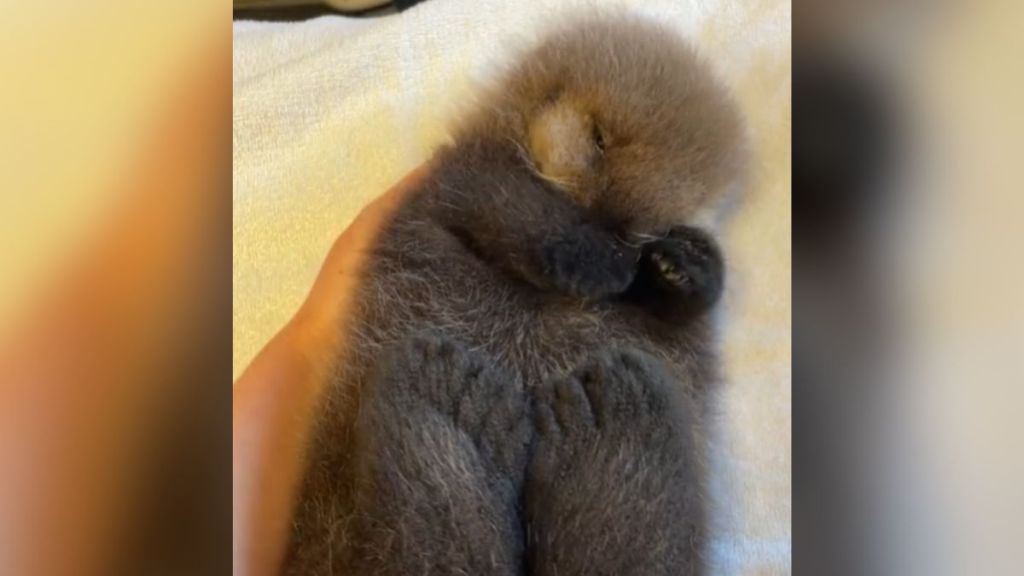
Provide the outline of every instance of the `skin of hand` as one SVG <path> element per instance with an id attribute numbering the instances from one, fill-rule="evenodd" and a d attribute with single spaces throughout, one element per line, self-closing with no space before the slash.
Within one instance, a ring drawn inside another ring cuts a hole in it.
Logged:
<path id="1" fill-rule="evenodd" d="M 303 450 L 308 441 L 312 415 L 333 363 L 344 359 L 344 325 L 370 249 L 378 233 L 407 193 L 421 182 L 429 170 L 424 164 L 411 172 L 397 184 L 366 207 L 334 243 L 307 298 L 293 318 L 260 352 L 235 383 L 233 392 L 233 562 L 235 575 L 269 576 L 277 573 L 283 560 L 294 502 L 305 465 Z"/>
<path id="2" fill-rule="evenodd" d="M 155 426 L 169 400 L 195 381 L 175 379 L 179 352 L 197 340 L 196 327 L 205 332 L 230 321 L 230 312 L 212 316 L 204 305 L 209 297 L 225 295 L 231 271 L 209 273 L 207 256 L 217 251 L 229 254 L 230 206 L 230 134 L 223 119 L 231 115 L 230 56 L 230 36 L 217 36 L 212 43 L 200 42 L 181 55 L 183 76 L 173 76 L 158 100 L 151 101 L 129 90 L 110 93 L 139 115 L 104 115 L 105 120 L 142 122 L 131 152 L 119 159 L 102 191 L 111 204 L 63 255 L 11 320 L 0 327 L 0 573 L 90 576 L 117 573 L 126 556 L 137 552 L 138 523 L 154 454 L 158 452 Z M 86 133 L 81 141 L 71 139 L 67 149 L 91 146 Z M 41 189 L 24 192 L 59 197 L 60 191 Z M 48 160 L 59 171 L 60 158 Z M 39 116 L 40 109 L 21 112 Z"/>

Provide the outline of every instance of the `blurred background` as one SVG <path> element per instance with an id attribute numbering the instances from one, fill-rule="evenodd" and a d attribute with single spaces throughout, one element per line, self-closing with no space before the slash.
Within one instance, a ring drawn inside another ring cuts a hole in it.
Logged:
<path id="1" fill-rule="evenodd" d="M 0 575 L 225 574 L 230 570 L 230 416 L 231 346 L 230 279 L 230 132 L 231 78 L 229 5 L 208 2 L 2 2 L 0 10 L 0 280 Z"/>
<path id="2" fill-rule="evenodd" d="M 798 0 L 794 4 L 794 568 L 798 574 L 1020 574 L 1020 518 L 1024 510 L 1020 407 L 1024 329 L 1021 303 L 1024 236 L 1018 223 L 1024 186 L 1020 161 L 1024 147 L 1024 77 L 1021 66 L 1024 4 L 1016 2 Z"/>

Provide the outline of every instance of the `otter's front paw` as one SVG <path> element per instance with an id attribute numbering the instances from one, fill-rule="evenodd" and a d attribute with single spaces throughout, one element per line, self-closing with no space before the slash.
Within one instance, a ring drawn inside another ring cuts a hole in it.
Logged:
<path id="1" fill-rule="evenodd" d="M 541 267 L 544 280 L 556 289 L 577 297 L 596 300 L 625 292 L 634 280 L 639 253 L 637 249 L 623 244 L 612 235 L 598 228 L 582 227 L 564 236 L 553 238 L 541 247 Z"/>
<path id="2" fill-rule="evenodd" d="M 670 295 L 691 310 L 702 311 L 708 309 L 715 304 L 721 295 L 724 283 L 724 270 L 723 259 L 715 241 L 706 232 L 692 227 L 682 226 L 673 229 L 666 238 L 645 245 L 642 262 L 648 281 L 656 285 L 658 292 Z"/>

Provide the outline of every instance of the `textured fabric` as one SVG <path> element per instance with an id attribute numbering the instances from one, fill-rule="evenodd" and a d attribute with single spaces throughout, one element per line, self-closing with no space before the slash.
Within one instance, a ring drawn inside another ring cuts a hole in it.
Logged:
<path id="1" fill-rule="evenodd" d="M 445 137 L 445 121 L 469 98 L 472 78 L 560 15 L 595 3 L 570 1 L 431 0 L 399 15 L 370 20 L 327 17 L 295 24 L 234 23 L 234 369 L 236 376 L 299 306 L 333 240 L 367 202 L 428 156 Z M 733 88 L 749 124 L 754 153 L 751 186 L 721 230 L 728 265 L 727 292 L 721 311 L 726 380 L 712 446 L 715 513 L 711 555 L 715 574 L 785 574 L 790 572 L 791 457 L 790 104 L 790 3 L 786 0 L 698 0 L 633 1 L 634 9 L 669 24 L 692 40 Z"/>

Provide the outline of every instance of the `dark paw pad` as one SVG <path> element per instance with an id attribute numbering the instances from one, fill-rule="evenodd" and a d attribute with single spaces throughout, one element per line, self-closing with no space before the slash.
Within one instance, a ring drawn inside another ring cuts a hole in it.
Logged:
<path id="1" fill-rule="evenodd" d="M 463 396 L 474 388 L 487 368 L 486 362 L 480 357 L 468 354 L 461 346 L 449 340 L 431 334 L 408 339 L 394 348 L 383 357 L 379 368 L 381 373 L 377 386 L 381 389 L 374 391 L 379 395 L 389 398 L 388 402 L 397 406 L 410 405 L 418 407 L 428 407 L 450 417 L 455 416 Z"/>
<path id="2" fill-rule="evenodd" d="M 424 410 L 433 412 L 467 435 L 488 460 L 500 469 L 510 474 L 522 467 L 530 434 L 528 400 L 520 383 L 495 365 L 491 359 L 480 353 L 467 350 L 455 342 L 434 336 L 411 338 L 395 349 L 384 361 L 384 369 L 378 383 L 377 397 L 392 410 L 407 413 Z"/>
<path id="3" fill-rule="evenodd" d="M 624 438 L 638 434 L 648 436 L 655 431 L 668 430 L 672 405 L 672 389 L 671 379 L 666 370 L 652 357 L 636 351 L 621 351 L 596 355 L 566 377 L 549 383 L 539 395 L 537 417 L 541 434 L 562 436 L 566 441 L 604 436 L 612 438 Z"/>
<path id="4" fill-rule="evenodd" d="M 703 310 L 712 307 L 720 297 L 724 283 L 724 267 L 720 251 L 712 238 L 701 230 L 689 227 L 677 227 L 665 238 L 645 245 L 641 264 L 645 275 L 661 292 L 673 294 L 694 309 Z"/>

